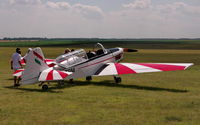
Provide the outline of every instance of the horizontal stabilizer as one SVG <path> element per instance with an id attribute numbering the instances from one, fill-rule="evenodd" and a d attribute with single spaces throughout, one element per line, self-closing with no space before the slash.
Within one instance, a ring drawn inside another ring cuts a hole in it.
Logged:
<path id="1" fill-rule="evenodd" d="M 73 73 L 69 72 L 56 70 L 53 70 L 53 68 L 49 68 L 41 72 L 40 76 L 39 77 L 39 81 L 52 81 L 63 80 L 69 75 Z"/>
<path id="2" fill-rule="evenodd" d="M 24 69 L 20 69 L 16 70 L 13 74 L 13 76 L 21 77 L 22 75 L 22 71 L 23 73 Z"/>

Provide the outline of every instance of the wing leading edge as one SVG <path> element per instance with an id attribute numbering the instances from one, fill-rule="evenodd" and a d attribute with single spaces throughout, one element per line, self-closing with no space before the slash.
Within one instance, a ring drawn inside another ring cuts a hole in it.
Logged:
<path id="1" fill-rule="evenodd" d="M 109 63 L 105 65 L 100 71 L 96 72 L 94 76 L 114 75 L 129 74 L 141 73 L 154 72 L 171 71 L 180 70 L 184 70 L 189 67 L 193 65 L 193 63 Z"/>

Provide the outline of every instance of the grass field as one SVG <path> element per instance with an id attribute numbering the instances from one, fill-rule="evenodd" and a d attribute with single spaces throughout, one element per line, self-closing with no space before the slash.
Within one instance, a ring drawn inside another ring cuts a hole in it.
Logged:
<path id="1" fill-rule="evenodd" d="M 1 68 L 0 73 L 0 125 L 11 125 L 16 124 L 25 125 L 29 124 L 50 125 L 89 125 L 93 124 L 98 125 L 200 125 L 200 50 L 148 49 L 139 49 L 139 53 L 126 53 L 123 62 L 193 62 L 195 65 L 185 71 L 177 71 L 157 73 L 152 73 L 128 75 L 122 75 L 122 84 L 115 84 L 111 76 L 103 77 L 94 77 L 92 82 L 85 82 L 85 79 L 81 79 L 75 80 L 75 84 L 67 84 L 61 87 L 51 83 L 49 91 L 43 92 L 38 85 L 29 85 L 16 88 L 12 88 L 13 82 L 9 62 L 11 54 L 13 53 L 15 48 L 11 47 L 0 47 L 0 64 Z M 63 52 L 66 47 L 42 47 L 46 57 L 50 58 L 54 58 Z M 27 47 L 22 48 L 22 55 L 26 52 Z"/>
<path id="2" fill-rule="evenodd" d="M 191 50 L 200 49 L 200 40 L 198 39 L 189 39 L 185 40 L 179 39 L 93 39 L 87 38 L 89 39 L 81 39 L 75 40 L 77 39 L 65 40 L 51 40 L 31 41 L 9 41 L 5 42 L 0 40 L 0 47 L 19 47 L 17 46 L 26 47 L 38 47 L 36 46 L 45 47 L 53 47 L 57 46 L 58 47 L 67 46 L 80 47 L 78 46 L 90 47 L 94 45 L 95 43 L 99 42 L 109 47 L 114 45 L 127 47 L 132 46 L 136 48 L 143 49 L 150 49 L 148 48 L 155 49 L 189 49 Z"/>

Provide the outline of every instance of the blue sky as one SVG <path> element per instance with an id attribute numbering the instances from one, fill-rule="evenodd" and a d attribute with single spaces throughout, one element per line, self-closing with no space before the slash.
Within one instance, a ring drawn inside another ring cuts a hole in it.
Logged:
<path id="1" fill-rule="evenodd" d="M 0 15 L 1 19 L 0 24 L 0 38 L 7 37 L 78 37 L 89 37 L 112 38 L 181 38 L 185 37 L 192 38 L 200 37 L 200 1 L 198 0 L 0 0 Z"/>

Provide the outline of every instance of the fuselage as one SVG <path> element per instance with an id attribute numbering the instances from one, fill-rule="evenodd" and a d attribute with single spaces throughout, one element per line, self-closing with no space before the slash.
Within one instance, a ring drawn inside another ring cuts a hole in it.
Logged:
<path id="1" fill-rule="evenodd" d="M 66 63 L 68 62 L 57 64 L 59 65 L 57 65 L 53 67 L 58 69 L 60 67 L 61 68 L 60 70 L 70 71 L 73 72 L 71 75 L 66 78 L 66 79 L 79 78 L 95 75 L 97 73 L 101 71 L 101 69 L 105 67 L 107 65 L 105 64 L 111 63 L 118 62 L 123 59 L 123 49 L 121 48 L 110 48 L 112 49 L 107 49 L 103 52 L 98 54 L 93 57 L 87 59 L 83 61 L 80 60 L 80 63 L 78 63 L 69 67 L 65 68 L 62 68 L 67 66 L 66 65 L 70 62 Z M 75 57 L 72 57 L 68 60 L 73 60 L 71 59 Z M 77 56 L 75 59 L 76 60 L 78 60 Z M 60 64 L 63 63 L 61 66 Z"/>

